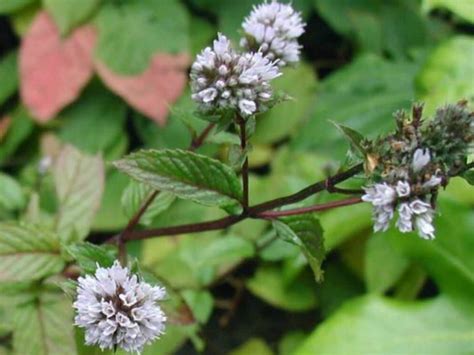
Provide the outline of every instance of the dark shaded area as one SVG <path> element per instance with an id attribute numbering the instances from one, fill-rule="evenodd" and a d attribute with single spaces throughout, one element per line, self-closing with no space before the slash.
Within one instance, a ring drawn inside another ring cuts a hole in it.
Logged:
<path id="1" fill-rule="evenodd" d="M 19 42 L 18 38 L 14 32 L 12 27 L 6 16 L 0 16 L 0 58 L 8 52 L 14 48 L 18 47 Z"/>

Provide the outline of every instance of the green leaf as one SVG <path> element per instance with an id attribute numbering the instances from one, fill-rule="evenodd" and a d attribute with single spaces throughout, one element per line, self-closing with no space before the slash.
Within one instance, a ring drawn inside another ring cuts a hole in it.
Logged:
<path id="1" fill-rule="evenodd" d="M 16 354 L 29 355 L 74 355 L 77 353 L 75 343 L 73 329 L 73 309 L 71 304 L 63 294 L 42 294 L 38 299 L 20 306 L 14 311 L 14 331 L 13 344 Z"/>
<path id="2" fill-rule="evenodd" d="M 17 52 L 10 52 L 1 59 L 0 64 L 0 78 L 2 78 L 2 85 L 0 85 L 0 104 L 2 104 L 17 90 L 18 86 L 17 58 Z"/>
<path id="3" fill-rule="evenodd" d="M 64 267 L 65 263 L 60 255 L 59 240 L 56 235 L 31 225 L 10 223 L 0 223 L 0 282 L 16 282 L 34 280 L 40 279 L 58 272 Z"/>
<path id="4" fill-rule="evenodd" d="M 189 199 L 205 205 L 216 205 L 238 213 L 237 207 L 242 197 L 242 190 L 239 179 L 231 168 L 214 159 L 188 151 L 180 150 L 166 150 L 143 150 L 132 154 L 114 163 L 115 167 L 138 181 L 146 184 L 157 190 L 171 192 L 184 199 Z"/>
<path id="5" fill-rule="evenodd" d="M 30 116 L 27 111 L 24 107 L 20 106 L 14 111 L 11 115 L 12 122 L 5 137 L 1 140 L 0 149 L 0 162 L 4 161 L 8 158 L 15 152 L 19 145 L 25 141 L 34 129 L 34 124 Z"/>
<path id="6" fill-rule="evenodd" d="M 197 265 L 218 266 L 225 263 L 232 263 L 244 258 L 251 258 L 255 253 L 255 248 L 251 242 L 242 238 L 231 236 L 224 237 L 220 237 L 207 246 L 202 252 L 200 256 L 201 260 L 197 261 Z"/>
<path id="7" fill-rule="evenodd" d="M 94 12 L 99 6 L 102 0 L 83 0 L 79 1 L 61 0 L 43 0 L 44 7 L 52 16 L 62 35 L 66 35 L 74 28 L 88 20 Z"/>
<path id="8" fill-rule="evenodd" d="M 9 14 L 19 10 L 36 1 L 37 0 L 2 0 L 0 3 L 0 14 Z"/>
<path id="9" fill-rule="evenodd" d="M 293 282 L 289 283 L 285 280 L 281 269 L 276 266 L 260 266 L 252 278 L 248 280 L 246 286 L 252 293 L 261 298 L 273 306 L 294 312 L 306 311 L 314 308 L 317 304 L 317 300 L 314 288 L 314 280 L 309 273 L 299 275 Z"/>
<path id="10" fill-rule="evenodd" d="M 193 313 L 194 317 L 199 323 L 204 324 L 206 323 L 211 315 L 213 309 L 214 303 L 213 297 L 209 291 L 201 290 L 184 290 L 182 293 L 183 298 L 191 309 Z"/>
<path id="11" fill-rule="evenodd" d="M 130 182 L 126 189 L 124 190 L 121 201 L 122 207 L 126 216 L 130 218 L 135 215 L 138 211 L 153 193 L 154 189 L 142 183 L 131 181 Z M 175 200 L 175 195 L 170 192 L 160 192 L 154 199 L 140 219 L 140 224 L 147 226 L 150 225 L 155 217 L 164 211 L 168 209 Z"/>
<path id="12" fill-rule="evenodd" d="M 189 48 L 188 27 L 188 16 L 186 10 L 178 1 L 172 0 L 144 0 L 140 1 L 127 0 L 118 2 L 114 1 L 104 3 L 97 17 L 97 23 L 99 35 L 96 55 L 114 72 L 126 74 L 136 74 L 145 70 L 148 66 L 153 55 L 160 52 L 174 53 L 187 52 Z"/>
<path id="13" fill-rule="evenodd" d="M 432 41 L 429 31 L 428 20 L 420 15 L 420 10 L 418 4 L 410 0 L 388 0 L 384 1 L 364 0 L 314 0 L 319 15 L 323 17 L 336 31 L 352 40 L 361 51 L 368 51 L 381 55 L 385 53 L 395 57 L 405 57 L 412 49 L 425 46 Z M 403 27 L 398 21 L 403 17 Z"/>
<path id="14" fill-rule="evenodd" d="M 469 22 L 474 23 L 474 3 L 470 0 L 422 0 L 422 9 L 427 12 L 431 11 L 431 10 L 440 8 L 449 10 L 459 17 Z"/>
<path id="15" fill-rule="evenodd" d="M 470 171 L 466 171 L 462 176 L 470 185 L 474 185 L 474 170 L 468 170 Z"/>
<path id="16" fill-rule="evenodd" d="M 417 96 L 425 103 L 425 112 L 430 114 L 435 112 L 436 108 L 447 103 L 454 103 L 465 98 L 473 103 L 474 91 L 474 57 L 474 38 L 465 36 L 456 36 L 438 46 L 429 57 L 416 79 Z"/>
<path id="17" fill-rule="evenodd" d="M 364 138 L 362 134 L 351 128 L 344 125 L 339 124 L 335 122 L 332 122 L 346 138 L 351 144 L 351 147 L 353 147 L 364 157 L 366 154 L 366 150 L 364 147 L 362 141 L 363 143 Z"/>
<path id="18" fill-rule="evenodd" d="M 375 292 L 382 293 L 386 291 L 394 285 L 408 268 L 409 264 L 408 259 L 394 248 L 383 234 L 370 237 L 366 245 L 365 256 L 365 276 L 367 288 L 369 292 Z"/>
<path id="19" fill-rule="evenodd" d="M 280 91 L 290 96 L 290 99 L 280 103 L 276 107 L 257 117 L 257 129 L 253 138 L 254 142 L 263 144 L 276 142 L 290 135 L 295 132 L 301 122 L 307 118 L 315 99 L 317 80 L 313 68 L 305 63 L 301 63 L 295 68 L 289 68 L 283 71 L 283 75 L 272 84 L 276 92 Z"/>
<path id="20" fill-rule="evenodd" d="M 317 281 L 322 281 L 323 273 L 321 265 L 325 255 L 323 233 L 321 226 L 317 218 L 310 214 L 305 214 L 281 218 L 280 221 L 274 221 L 273 225 L 279 237 L 287 241 L 291 242 L 300 246 L 310 265 Z"/>
<path id="21" fill-rule="evenodd" d="M 274 354 L 270 347 L 266 344 L 264 340 L 257 338 L 251 338 L 241 345 L 236 349 L 232 350 L 228 355 L 246 355 L 250 354 L 257 355 L 272 355 Z"/>
<path id="22" fill-rule="evenodd" d="M 102 159 L 98 156 L 90 156 L 83 154 L 72 146 L 66 145 L 61 151 L 55 163 L 53 171 L 59 204 L 59 210 L 57 214 L 56 229 L 62 241 L 67 243 L 74 241 L 79 241 L 86 237 L 88 233 L 94 217 L 100 205 L 101 200 L 104 187 L 104 165 Z"/>
<path id="23" fill-rule="evenodd" d="M 66 251 L 73 257 L 84 272 L 84 273 L 89 274 L 94 273 L 97 268 L 97 264 L 103 267 L 108 267 L 112 266 L 116 258 L 115 252 L 109 249 L 104 246 L 98 246 L 87 242 L 85 243 L 78 243 L 70 245 L 66 247 Z"/>
<path id="24" fill-rule="evenodd" d="M 395 126 L 392 116 L 393 112 L 403 108 L 409 108 L 415 97 L 413 86 L 414 76 L 418 69 L 417 62 L 392 62 L 373 55 L 364 55 L 357 58 L 350 64 L 328 76 L 319 86 L 319 93 L 317 102 L 314 106 L 314 112 L 310 119 L 303 125 L 294 136 L 290 146 L 294 148 L 314 150 L 342 161 L 347 149 L 343 138 L 338 131 L 333 129 L 329 120 L 350 127 L 366 137 L 374 136 L 384 133 Z M 372 68 L 377 68 L 376 73 Z"/>
<path id="25" fill-rule="evenodd" d="M 2 208 L 9 211 L 18 210 L 24 207 L 26 203 L 26 198 L 19 183 L 16 180 L 9 176 L 0 172 L 0 208 Z"/>
<path id="26" fill-rule="evenodd" d="M 458 302 L 463 302 L 472 306 L 472 300 L 474 296 L 474 259 L 471 252 L 474 248 L 474 239 L 471 234 L 474 229 L 474 214 L 470 208 L 446 199 L 441 199 L 438 204 L 437 209 L 443 214 L 435 219 L 436 239 L 429 243 L 415 235 L 404 235 L 393 229 L 378 237 L 388 237 L 393 247 L 411 260 L 422 266 L 433 279 L 444 293 L 449 295 Z"/>
<path id="27" fill-rule="evenodd" d="M 346 304 L 333 316 L 317 328 L 304 344 L 296 350 L 295 355 L 320 354 L 329 354 L 333 355 L 342 354 L 362 355 L 369 354 L 403 354 L 407 355 L 428 354 L 468 354 L 474 352 L 474 335 L 472 331 L 472 315 L 461 312 L 455 308 L 450 300 L 442 297 L 433 300 L 420 302 L 407 302 L 397 301 L 373 295 L 369 295 Z"/>
<path id="28" fill-rule="evenodd" d="M 114 148 L 116 144 L 125 134 L 124 126 L 126 105 L 118 98 L 112 94 L 95 80 L 85 91 L 77 101 L 61 113 L 61 121 L 62 125 L 59 133 L 59 137 L 66 142 L 70 143 L 82 151 L 90 154 L 105 153 Z"/>

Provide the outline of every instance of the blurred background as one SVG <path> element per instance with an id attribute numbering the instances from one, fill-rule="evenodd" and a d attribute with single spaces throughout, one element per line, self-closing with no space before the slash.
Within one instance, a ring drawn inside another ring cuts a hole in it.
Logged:
<path id="1" fill-rule="evenodd" d="M 358 205 L 330 211 L 320 215 L 328 255 L 324 263 L 325 281 L 316 284 L 306 261 L 297 247 L 275 239 L 266 221 L 246 221 L 222 231 L 147 240 L 129 245 L 132 254 L 184 302 L 170 304 L 171 320 L 165 337 L 146 349 L 145 353 L 262 355 L 273 354 L 474 354 L 474 212 L 474 190 L 463 179 L 455 179 L 441 195 L 435 242 L 421 241 L 415 234 L 401 235 L 393 230 L 381 235 L 371 235 L 370 206 Z M 57 141 L 68 142 L 87 154 L 100 154 L 109 162 L 139 148 L 187 148 L 191 139 L 190 127 L 199 130 L 207 125 L 194 116 L 187 76 L 192 59 L 221 32 L 238 44 L 241 22 L 258 0 L 0 0 L 0 221 L 15 218 L 27 207 L 29 193 L 38 187 L 38 164 L 54 154 Z M 293 0 L 292 5 L 302 13 L 307 25 L 301 40 L 303 60 L 295 68 L 285 68 L 283 76 L 275 81 L 275 87 L 294 97 L 259 117 L 250 155 L 252 204 L 292 193 L 323 177 L 325 172 L 347 161 L 347 143 L 330 121 L 341 122 L 372 138 L 394 127 L 393 111 L 410 108 L 412 102 L 424 101 L 427 118 L 441 105 L 474 98 L 474 0 Z M 94 243 L 124 228 L 131 212 L 121 206 L 121 196 L 129 179 L 107 165 L 105 192 L 89 238 Z M 142 225 L 160 226 L 208 220 L 222 216 L 222 211 L 177 199 L 166 211 L 149 216 Z M 11 354 L 11 327 L 2 310 L 7 308 L 0 294 L 0 355 Z M 225 160 L 229 140 L 211 138 L 199 151 Z M 51 184 L 46 177 L 39 191 L 44 212 L 54 209 Z M 316 203 L 335 198 L 323 193 L 305 202 Z M 78 339 L 78 354 L 96 354 L 93 349 L 82 347 Z"/>

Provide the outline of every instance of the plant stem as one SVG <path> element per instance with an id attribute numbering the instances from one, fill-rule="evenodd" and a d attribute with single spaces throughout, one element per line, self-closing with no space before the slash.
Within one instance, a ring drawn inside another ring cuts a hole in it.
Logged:
<path id="1" fill-rule="evenodd" d="M 188 150 L 193 151 L 199 148 L 204 142 L 207 137 L 211 131 L 215 126 L 215 123 L 210 123 L 201 133 L 201 134 L 193 139 Z"/>
<path id="2" fill-rule="evenodd" d="M 187 233 L 194 233 L 215 230 L 224 229 L 245 219 L 250 218 L 262 218 L 260 214 L 267 211 L 289 204 L 301 201 L 313 194 L 326 190 L 330 179 L 330 184 L 334 185 L 352 177 L 362 170 L 362 164 L 353 167 L 348 170 L 316 183 L 294 194 L 250 207 L 240 215 L 234 215 L 211 221 L 206 222 L 167 227 L 137 231 L 131 231 L 125 236 L 125 240 L 140 240 L 155 237 L 177 235 Z M 116 236 L 107 241 L 110 242 L 116 240 Z"/>
<path id="3" fill-rule="evenodd" d="M 244 212 L 248 210 L 249 204 L 249 188 L 248 165 L 248 158 L 246 150 L 247 146 L 246 127 L 246 122 L 241 116 L 237 116 L 237 122 L 239 126 L 240 130 L 240 140 L 242 153 L 245 154 L 245 159 L 243 164 L 241 173 L 242 173 L 243 197 L 242 203 L 244 210 Z"/>
<path id="4" fill-rule="evenodd" d="M 355 204 L 362 202 L 361 197 L 353 197 L 351 198 L 345 199 L 307 207 L 293 209 L 280 211 L 269 211 L 260 213 L 257 215 L 261 218 L 270 219 L 274 219 L 280 217 L 296 215 L 308 213 L 312 212 L 323 211 L 339 207 L 347 206 Z"/>

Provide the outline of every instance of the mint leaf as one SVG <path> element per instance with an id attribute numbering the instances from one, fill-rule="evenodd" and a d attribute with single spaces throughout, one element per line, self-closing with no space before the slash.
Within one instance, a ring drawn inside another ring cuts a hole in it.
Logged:
<path id="1" fill-rule="evenodd" d="M 351 144 L 351 147 L 355 148 L 362 156 L 366 156 L 366 150 L 363 145 L 364 136 L 360 133 L 353 129 L 344 125 L 334 122 L 331 121 L 344 135 Z"/>
<path id="2" fill-rule="evenodd" d="M 209 206 L 217 205 L 235 213 L 239 212 L 239 207 L 242 196 L 242 190 L 239 179 L 233 170 L 219 161 L 206 156 L 183 150 L 143 150 L 132 154 L 114 163 L 115 167 L 138 181 L 144 183 L 157 190 L 171 192 L 184 199 L 188 199 Z"/>
<path id="3" fill-rule="evenodd" d="M 323 273 L 321 266 L 323 260 L 325 256 L 323 233 L 322 228 L 317 218 L 310 214 L 306 214 L 302 215 L 292 216 L 282 218 L 273 222 L 273 226 L 276 231 L 278 236 L 289 242 L 300 246 L 310 265 L 317 281 L 322 281 Z"/>
<path id="4" fill-rule="evenodd" d="M 52 233 L 31 225 L 11 223 L 0 223 L 0 282 L 15 282 L 35 280 L 54 274 L 62 270 L 65 264 L 60 254 L 59 239 L 56 235 Z"/>
<path id="5" fill-rule="evenodd" d="M 94 273 L 97 268 L 97 264 L 103 267 L 108 267 L 112 266 L 116 258 L 114 252 L 110 250 L 104 246 L 98 246 L 87 242 L 85 243 L 79 243 L 71 245 L 66 247 L 66 251 L 73 257 L 85 273 Z"/>

